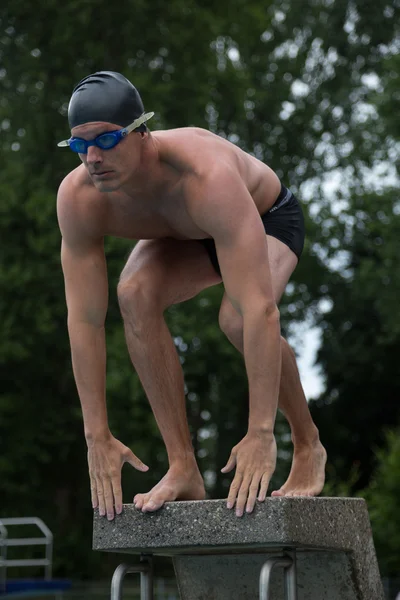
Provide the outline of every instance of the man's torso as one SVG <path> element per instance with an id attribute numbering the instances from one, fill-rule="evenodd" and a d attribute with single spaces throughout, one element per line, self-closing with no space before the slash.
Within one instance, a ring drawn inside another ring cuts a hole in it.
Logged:
<path id="1" fill-rule="evenodd" d="M 272 207 L 280 191 L 280 183 L 276 174 L 266 165 L 226 140 L 205 130 L 194 128 L 183 128 L 174 130 L 158 131 L 151 135 L 156 139 L 159 150 L 159 161 L 141 189 L 130 194 L 122 191 L 110 192 L 101 192 L 96 189 L 83 165 L 79 166 L 67 176 L 71 196 L 77 194 L 81 202 L 86 203 L 90 209 L 90 217 L 100 222 L 101 234 L 132 239 L 153 239 L 169 237 L 177 239 L 203 239 L 210 236 L 194 223 L 187 209 L 190 196 L 196 191 L 201 192 L 201 186 L 210 173 L 228 170 L 240 177 L 252 198 L 259 213 L 264 214 Z M 218 175 L 214 180 L 218 186 Z"/>

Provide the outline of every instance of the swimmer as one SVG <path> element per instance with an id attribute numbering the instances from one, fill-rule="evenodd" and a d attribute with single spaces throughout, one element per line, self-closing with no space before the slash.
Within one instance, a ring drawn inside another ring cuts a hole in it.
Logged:
<path id="1" fill-rule="evenodd" d="M 125 462 L 142 471 L 149 469 L 135 454 L 112 435 L 107 420 L 105 321 L 108 303 L 107 265 L 103 246 L 104 236 L 117 236 L 137 242 L 122 270 L 117 290 L 128 350 L 165 443 L 170 470 L 152 490 L 134 496 L 135 508 L 146 513 L 160 509 L 166 501 L 204 499 L 204 483 L 195 459 L 186 416 L 183 372 L 175 346 L 162 314 L 169 306 L 189 300 L 206 288 L 223 283 L 224 289 L 218 323 L 230 342 L 243 354 L 249 385 L 249 415 L 247 433 L 233 448 L 222 473 L 235 472 L 226 503 L 240 517 L 265 499 L 276 464 L 277 451 L 274 426 L 278 406 L 290 424 L 294 449 L 293 462 L 288 480 L 273 496 L 318 496 L 324 485 L 326 454 L 308 408 L 292 349 L 281 336 L 278 305 L 289 279 L 300 259 L 304 242 L 303 212 L 296 197 L 267 165 L 226 140 L 204 129 L 194 127 L 152 132 L 146 126 L 154 113 L 145 111 L 139 92 L 122 74 L 104 70 L 90 75 L 75 85 L 67 113 L 72 137 L 58 144 L 78 154 L 81 164 L 66 176 L 58 189 L 57 212 L 62 239 L 61 257 L 64 276 L 73 371 L 82 408 L 87 447 L 93 507 L 109 519 L 122 512 L 121 469 Z"/>

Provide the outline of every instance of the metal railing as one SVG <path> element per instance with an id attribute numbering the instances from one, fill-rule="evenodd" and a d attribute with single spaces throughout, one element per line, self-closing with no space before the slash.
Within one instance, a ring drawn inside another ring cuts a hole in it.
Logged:
<path id="1" fill-rule="evenodd" d="M 129 573 L 140 573 L 140 600 L 153 600 L 154 596 L 153 581 L 153 569 L 152 558 L 142 555 L 140 560 L 140 564 L 134 565 L 124 564 L 120 564 L 116 569 L 113 576 L 111 586 L 111 600 L 122 600 L 122 586 L 125 575 Z"/>
<path id="2" fill-rule="evenodd" d="M 261 570 L 259 581 L 259 596 L 260 600 L 271 600 L 270 590 L 271 577 L 273 570 L 279 567 L 284 568 L 285 600 L 297 600 L 296 554 L 294 550 L 290 549 L 282 555 L 273 556 L 266 560 Z M 153 581 L 153 565 L 151 556 L 141 555 L 140 564 L 135 565 L 131 565 L 124 563 L 119 565 L 114 572 L 111 585 L 111 600 L 122 600 L 122 587 L 125 576 L 129 573 L 140 573 L 140 600 L 153 600 L 154 596 Z"/>
<path id="3" fill-rule="evenodd" d="M 286 552 L 284 555 L 269 558 L 264 564 L 261 570 L 259 584 L 259 595 L 260 600 L 271 600 L 270 589 L 271 576 L 274 569 L 280 567 L 284 569 L 285 600 L 297 600 L 296 562 L 296 555 L 294 550 Z"/>
<path id="4" fill-rule="evenodd" d="M 45 571 L 45 580 L 51 580 L 52 574 L 53 534 L 40 518 L 34 517 L 23 517 L 21 518 L 0 518 L 0 591 L 4 592 L 6 588 L 7 574 L 7 569 L 11 567 L 20 567 L 43 566 Z M 45 545 L 45 558 L 41 559 L 7 559 L 7 551 L 9 547 L 39 546 L 40 545 Z M 8 534 L 8 527 L 13 526 L 20 526 L 23 525 L 34 525 L 38 527 L 42 533 L 44 537 L 16 538 L 10 538 Z"/>

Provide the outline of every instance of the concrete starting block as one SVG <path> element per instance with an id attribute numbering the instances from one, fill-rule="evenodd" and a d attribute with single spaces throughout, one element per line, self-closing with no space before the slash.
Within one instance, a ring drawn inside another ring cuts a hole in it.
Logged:
<path id="1" fill-rule="evenodd" d="M 226 509 L 226 500 L 213 500 L 167 503 L 159 512 L 143 514 L 132 505 L 124 505 L 123 513 L 110 522 L 96 513 L 94 517 L 93 550 L 140 555 L 142 561 L 136 566 L 121 564 L 113 576 L 111 600 L 121 600 L 123 578 L 127 572 L 140 572 L 142 580 L 141 600 L 152 600 L 152 555 L 172 557 L 181 600 L 385 600 L 376 558 L 366 503 L 363 499 L 340 498 L 267 498 L 264 503 L 258 503 L 252 514 L 237 518 L 234 511 Z"/>

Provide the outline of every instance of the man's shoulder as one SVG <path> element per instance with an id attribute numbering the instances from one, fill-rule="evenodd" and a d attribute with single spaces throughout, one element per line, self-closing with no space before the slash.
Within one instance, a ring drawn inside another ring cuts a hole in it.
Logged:
<path id="1" fill-rule="evenodd" d="M 104 214 L 104 203 L 102 200 L 102 194 L 95 188 L 87 174 L 86 170 L 82 164 L 65 176 L 59 187 L 57 197 L 57 211 L 60 228 L 63 234 L 72 231 L 86 235 L 92 235 L 98 232 L 100 236 Z"/>
<path id="2" fill-rule="evenodd" d="M 224 144 L 224 140 L 215 134 L 204 129 L 196 127 L 183 127 L 185 128 L 174 129 L 156 132 L 154 134 L 158 142 L 159 154 L 161 162 L 169 165 L 176 169 L 186 181 L 191 180 L 193 183 L 202 179 L 219 165 L 222 172 L 223 166 L 235 162 L 232 149 Z"/>
<path id="3" fill-rule="evenodd" d="M 58 189 L 58 198 L 64 201 L 75 202 L 73 201 L 77 198 L 81 199 L 89 197 L 96 192 L 95 188 L 88 175 L 86 170 L 83 165 L 80 165 L 67 174 L 62 181 Z"/>
<path id="4" fill-rule="evenodd" d="M 199 149 L 205 151 L 205 147 L 208 145 L 210 151 L 210 142 L 218 143 L 221 138 L 215 134 L 207 130 L 197 127 L 184 127 L 173 129 L 156 131 L 151 134 L 158 142 L 162 158 L 171 157 L 178 157 L 182 155 L 189 157 L 193 154 L 199 157 Z"/>
<path id="5" fill-rule="evenodd" d="M 153 136 L 160 139 L 187 139 L 185 138 L 191 139 L 196 136 L 205 137 L 217 137 L 215 134 L 203 128 L 194 126 L 186 126 L 188 127 L 183 127 L 161 130 L 156 130 L 152 132 Z"/>

